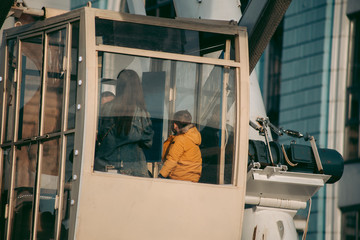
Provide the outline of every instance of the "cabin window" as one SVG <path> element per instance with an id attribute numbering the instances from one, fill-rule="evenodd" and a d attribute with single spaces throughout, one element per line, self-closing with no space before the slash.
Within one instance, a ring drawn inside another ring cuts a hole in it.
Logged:
<path id="1" fill-rule="evenodd" d="M 8 55 L 7 58 L 7 74 L 6 93 L 7 99 L 6 97 L 5 118 L 5 142 L 13 140 L 14 123 L 15 103 L 16 82 L 15 78 L 16 78 L 17 57 L 18 59 L 17 52 L 17 40 L 9 40 L 7 46 Z"/>
<path id="2" fill-rule="evenodd" d="M 45 95 L 45 101 L 44 105 L 45 110 L 44 117 L 44 133 L 48 133 L 59 132 L 61 129 L 61 125 L 63 94 L 64 83 L 66 71 L 65 53 L 66 33 L 66 29 L 62 29 L 57 31 L 49 33 L 47 36 L 47 43 L 48 45 L 46 62 L 47 60 L 47 66 L 45 78 L 45 86 L 46 90 Z"/>
<path id="3" fill-rule="evenodd" d="M 125 22 L 121 22 L 96 18 L 96 45 L 110 45 L 129 48 L 136 48 L 163 52 L 174 53 L 196 56 L 203 56 L 219 59 L 219 54 L 214 54 L 225 50 L 225 44 L 226 40 L 232 40 L 232 46 L 234 37 L 229 35 L 214 33 L 180 29 Z M 230 60 L 234 60 L 234 55 L 232 55 Z"/>
<path id="4" fill-rule="evenodd" d="M 69 86 L 70 84 L 68 103 L 68 114 L 67 129 L 74 129 L 75 127 L 75 123 L 76 117 L 75 110 L 77 90 L 77 79 L 78 63 L 77 58 L 78 60 L 79 38 L 79 22 L 76 22 L 71 24 L 71 42 L 70 61 L 69 65 L 70 69 L 69 68 L 70 76 L 70 81 Z"/>
<path id="5" fill-rule="evenodd" d="M 42 159 L 39 171 L 40 171 L 40 186 L 39 184 L 40 197 L 38 213 L 37 233 L 38 239 L 45 239 L 50 238 L 54 235 L 55 215 L 55 205 L 56 195 L 58 195 L 59 174 L 60 160 L 60 139 L 56 137 L 56 139 L 44 142 L 42 145 Z"/>
<path id="6" fill-rule="evenodd" d="M 13 230 L 11 236 L 14 239 L 30 239 L 31 234 L 32 222 L 31 218 L 33 214 L 35 186 L 36 172 L 38 153 L 38 144 L 35 143 L 31 144 L 27 144 L 22 146 L 18 146 L 15 151 L 15 178 L 14 195 L 13 202 L 14 200 L 13 225 Z M 27 220 L 23 220 L 26 218 Z"/>
<path id="7" fill-rule="evenodd" d="M 136 56 L 103 52 L 98 52 L 99 88 L 98 123 L 94 166 L 95 170 L 144 177 L 155 177 L 150 166 L 155 164 L 161 166 L 162 145 L 171 133 L 170 123 L 175 112 L 181 110 L 188 110 L 192 116 L 192 121 L 201 133 L 202 139 L 201 149 L 203 162 L 203 169 L 200 182 L 207 183 L 232 183 L 234 150 L 235 98 L 235 69 L 214 65 Z M 121 85 L 121 79 L 117 80 L 122 71 L 132 71 L 137 78 L 131 81 L 139 81 L 139 85 L 129 86 Z M 130 127 L 126 135 L 126 122 L 131 126 L 140 126 L 141 133 L 137 132 Z M 133 108 L 117 107 L 117 105 L 131 105 L 135 101 L 140 102 L 140 106 L 133 106 Z M 221 145 L 226 146 L 221 153 Z M 123 121 L 122 125 L 117 122 Z M 141 122 L 136 125 L 136 121 Z M 222 134 L 224 135 L 222 143 Z"/>
<path id="8" fill-rule="evenodd" d="M 42 36 L 37 36 L 31 38 L 25 39 L 21 41 L 21 72 L 20 76 L 21 82 L 20 105 L 19 120 L 18 139 L 24 139 L 33 137 L 39 135 L 40 104 L 41 94 L 42 62 L 43 58 L 42 53 L 43 53 Z"/>

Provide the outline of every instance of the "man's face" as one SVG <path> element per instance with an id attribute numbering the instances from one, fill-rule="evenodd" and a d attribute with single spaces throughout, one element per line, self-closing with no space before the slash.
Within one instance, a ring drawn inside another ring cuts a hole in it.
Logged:
<path id="1" fill-rule="evenodd" d="M 179 132 L 179 128 L 177 124 L 176 123 L 172 123 L 171 128 L 172 132 L 175 134 L 177 134 Z"/>

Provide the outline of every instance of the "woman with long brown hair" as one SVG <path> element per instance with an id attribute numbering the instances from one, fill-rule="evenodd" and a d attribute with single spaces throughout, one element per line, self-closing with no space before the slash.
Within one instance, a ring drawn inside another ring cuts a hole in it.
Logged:
<path id="1" fill-rule="evenodd" d="M 95 170 L 106 171 L 109 169 L 115 169 L 119 173 L 136 176 L 149 177 L 148 173 L 146 161 L 143 148 L 150 148 L 152 144 L 153 132 L 149 113 L 147 112 L 143 94 L 142 86 L 138 75 L 135 71 L 125 69 L 118 74 L 116 88 L 116 96 L 112 101 L 108 102 L 101 106 L 97 142 L 95 165 Z"/>

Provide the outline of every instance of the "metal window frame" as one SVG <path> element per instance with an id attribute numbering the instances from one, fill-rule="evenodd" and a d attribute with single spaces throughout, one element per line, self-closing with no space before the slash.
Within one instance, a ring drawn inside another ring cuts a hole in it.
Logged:
<path id="1" fill-rule="evenodd" d="M 12 29 L 6 30 L 4 41 L 8 39 L 17 39 L 18 55 L 17 72 L 22 65 L 21 58 L 21 40 L 37 36 L 42 36 L 42 42 L 43 52 L 42 61 L 43 63 L 41 77 L 41 98 L 39 116 L 40 114 L 39 125 L 39 134 L 29 139 L 18 139 L 19 120 L 20 80 L 20 73 L 17 74 L 15 80 L 17 84 L 15 106 L 13 139 L 11 142 L 0 145 L 0 154 L 3 154 L 3 148 L 11 147 L 12 155 L 12 166 L 10 196 L 8 206 L 8 215 L 5 228 L 6 228 L 7 239 L 11 239 L 11 230 L 13 226 L 14 193 L 15 175 L 15 164 L 16 154 L 15 147 L 23 146 L 32 143 L 36 143 L 38 148 L 37 161 L 38 161 L 37 178 L 34 188 L 33 217 L 31 230 L 31 237 L 36 240 L 38 220 L 38 213 L 40 198 L 40 184 L 41 166 L 43 150 L 43 142 L 59 138 L 60 159 L 59 172 L 58 195 L 56 196 L 59 200 L 58 204 L 56 203 L 55 209 L 61 209 L 63 202 L 64 177 L 66 156 L 66 143 L 67 135 L 75 133 L 75 129 L 67 130 L 67 115 L 69 98 L 70 80 L 70 71 L 69 73 L 71 46 L 69 43 L 71 40 L 70 32 L 72 22 L 79 21 L 78 10 L 76 13 L 68 14 L 70 17 L 59 16 L 64 21 L 55 21 L 51 20 L 49 26 L 43 22 L 39 23 L 35 23 Z M 66 73 L 64 82 L 62 106 L 61 127 L 59 132 L 44 134 L 44 103 L 46 88 L 47 50 L 48 42 L 47 38 L 50 33 L 61 30 L 65 28 L 66 34 L 65 46 L 66 68 Z M 57 211 L 55 218 L 55 229 L 56 239 L 59 239 L 60 234 L 62 211 Z M 5 109 L 5 102 L 2 107 L 1 116 L 1 126 L 4 130 L 5 119 L 3 118 Z M 1 68 L 5 68 L 0 72 L 5 72 L 6 66 L 2 63 Z M 1 168 L 3 165 L 3 156 L 0 157 Z M 3 83 L 2 88 L 6 88 L 6 83 Z M 4 138 L 2 133 L 1 140 L 2 144 Z M 6 54 L 2 57 L 7 61 Z M 4 74 L 4 81 L 6 78 L 6 74 Z M 3 98 L 6 97 L 4 93 Z"/>
<path id="2" fill-rule="evenodd" d="M 155 58 L 163 60 L 180 61 L 198 64 L 207 64 L 215 66 L 220 66 L 224 68 L 222 88 L 222 97 L 221 101 L 223 106 L 221 112 L 222 112 L 221 127 L 221 145 L 219 163 L 218 175 L 217 179 L 218 184 L 223 185 L 225 176 L 225 151 L 226 143 L 225 145 L 226 137 L 226 126 L 227 100 L 226 91 L 229 79 L 229 73 L 225 70 L 231 67 L 238 68 L 242 65 L 238 62 L 230 61 L 230 40 L 226 40 L 226 44 L 225 59 L 216 59 L 201 57 L 189 56 L 180 54 L 176 54 L 163 52 L 159 52 L 147 50 L 143 50 L 121 47 L 105 45 L 99 45 L 95 46 L 96 53 L 100 52 L 109 53 L 120 54 L 138 57 L 142 57 Z M 235 169 L 233 166 L 232 171 L 231 183 L 234 183 Z M 235 154 L 234 152 L 232 163 L 236 162 L 235 159 Z M 96 89 L 96 93 L 98 93 L 98 89 Z M 98 96 L 95 97 L 97 100 Z M 97 76 L 99 74 L 94 74 Z"/>

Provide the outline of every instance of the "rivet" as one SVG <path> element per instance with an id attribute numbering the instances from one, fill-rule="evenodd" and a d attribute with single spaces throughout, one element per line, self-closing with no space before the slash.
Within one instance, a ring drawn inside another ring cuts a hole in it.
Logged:
<path id="1" fill-rule="evenodd" d="M 82 56 L 79 56 L 79 62 L 82 62 L 83 59 Z"/>
<path id="2" fill-rule="evenodd" d="M 73 205 L 75 204 L 75 200 L 71 199 L 70 204 Z"/>
<path id="3" fill-rule="evenodd" d="M 77 175 L 73 175 L 73 180 L 77 180 Z"/>
<path id="4" fill-rule="evenodd" d="M 79 151 L 77 150 L 74 151 L 75 156 L 77 156 L 79 153 Z"/>
<path id="5" fill-rule="evenodd" d="M 79 80 L 78 83 L 79 86 L 83 85 L 82 84 L 82 80 Z"/>
<path id="6" fill-rule="evenodd" d="M 80 110 L 81 108 L 81 104 L 77 104 L 77 109 Z"/>
<path id="7" fill-rule="evenodd" d="M 1 75 L 0 77 L 0 81 L 1 83 L 3 79 Z"/>

